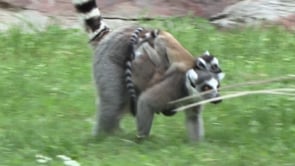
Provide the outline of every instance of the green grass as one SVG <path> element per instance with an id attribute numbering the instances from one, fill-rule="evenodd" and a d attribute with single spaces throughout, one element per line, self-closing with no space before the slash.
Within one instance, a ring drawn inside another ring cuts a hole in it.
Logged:
<path id="1" fill-rule="evenodd" d="M 87 37 L 84 33 L 74 30 L 65 30 L 55 27 L 51 27 L 45 32 L 39 32 L 35 34 L 23 34 L 16 30 L 12 30 L 6 34 L 0 34 L 0 135 L 0 165 L 6 166 L 33 165 L 42 165 L 36 162 L 35 154 L 42 154 L 54 159 L 48 163 L 43 165 L 63 165 L 61 160 L 55 157 L 60 154 L 66 155 L 80 162 L 82 166 L 95 165 L 143 165 L 147 166 L 158 165 L 210 165 L 214 166 L 243 165 L 292 166 L 295 162 L 295 99 L 281 96 L 262 95 L 248 96 L 225 101 L 218 105 L 206 105 L 204 116 L 206 131 L 206 139 L 197 144 L 187 142 L 183 112 L 171 118 L 157 116 L 152 129 L 152 135 L 150 139 L 140 144 L 134 143 L 135 130 L 134 119 L 129 116 L 124 117 L 123 125 L 124 133 L 98 141 L 93 140 L 91 136 L 92 123 L 95 113 L 95 97 L 93 84 L 91 76 L 91 50 L 87 43 Z M 168 30 L 188 49 L 194 54 L 198 55 L 207 49 L 218 57 L 223 69 L 227 73 L 222 86 L 252 80 L 260 80 L 295 73 L 294 61 L 295 35 L 280 28 L 234 30 L 229 32 L 220 32 L 202 20 L 185 19 L 181 20 L 174 19 L 163 22 L 149 22 L 148 25 Z M 294 81 L 283 82 L 260 86 L 256 88 L 294 87 Z M 245 87 L 237 90 L 255 89 Z"/>

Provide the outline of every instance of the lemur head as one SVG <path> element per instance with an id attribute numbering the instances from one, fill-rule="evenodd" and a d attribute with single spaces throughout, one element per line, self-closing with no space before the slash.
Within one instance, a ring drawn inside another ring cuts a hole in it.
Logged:
<path id="1" fill-rule="evenodd" d="M 213 98 L 218 97 L 220 96 L 218 90 L 220 86 L 220 82 L 223 78 L 224 75 L 217 75 L 213 73 L 207 71 L 192 69 L 191 69 L 186 72 L 186 88 L 188 89 L 189 95 L 199 94 L 205 92 L 209 92 L 207 93 L 206 93 L 201 96 L 201 100 L 209 99 Z M 221 102 L 223 100 L 216 100 L 211 103 L 215 103 L 214 104 Z"/>
<path id="2" fill-rule="evenodd" d="M 222 71 L 220 67 L 218 59 L 213 55 L 210 54 L 209 51 L 205 51 L 201 56 L 197 58 L 195 62 L 196 64 L 196 69 L 200 70 L 209 71 L 216 74 L 217 76 L 218 77 L 223 78 L 225 75 Z"/>

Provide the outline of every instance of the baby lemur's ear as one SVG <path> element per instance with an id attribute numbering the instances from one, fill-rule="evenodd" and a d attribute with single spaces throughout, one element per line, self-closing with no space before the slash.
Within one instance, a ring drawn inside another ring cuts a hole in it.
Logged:
<path id="1" fill-rule="evenodd" d="M 202 54 L 205 55 L 210 56 L 210 52 L 207 50 Z"/>

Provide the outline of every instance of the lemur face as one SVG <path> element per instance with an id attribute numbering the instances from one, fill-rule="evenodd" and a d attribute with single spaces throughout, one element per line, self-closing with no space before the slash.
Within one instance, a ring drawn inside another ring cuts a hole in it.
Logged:
<path id="1" fill-rule="evenodd" d="M 213 55 L 212 55 L 207 51 L 205 52 L 204 52 L 202 56 L 198 57 L 196 60 L 196 68 L 200 70 L 204 70 L 209 71 L 213 73 L 220 74 L 218 73 L 222 73 L 222 71 L 220 67 L 218 59 Z"/>
<path id="2" fill-rule="evenodd" d="M 219 76 L 215 74 L 207 71 L 198 70 L 194 69 L 190 69 L 186 74 L 186 86 L 190 95 L 203 93 L 204 92 L 209 92 L 204 94 L 200 97 L 203 99 L 209 99 L 213 98 L 218 97 L 220 96 L 218 90 L 218 89 L 220 86 L 220 81 L 224 78 L 222 77 L 217 77 Z M 221 100 L 216 100 L 211 103 L 216 103 L 214 104 L 221 102 Z"/>

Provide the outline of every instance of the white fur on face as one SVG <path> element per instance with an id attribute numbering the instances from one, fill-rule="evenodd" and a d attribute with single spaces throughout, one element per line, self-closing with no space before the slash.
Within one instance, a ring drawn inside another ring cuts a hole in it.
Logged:
<path id="1" fill-rule="evenodd" d="M 215 56 L 211 62 L 212 65 L 215 64 L 218 66 L 219 66 L 219 62 L 217 58 Z"/>
<path id="2" fill-rule="evenodd" d="M 219 83 L 216 79 L 212 78 L 209 80 L 205 82 L 212 88 L 212 89 L 217 90 L 217 88 L 219 84 Z"/>
<path id="3" fill-rule="evenodd" d="M 189 79 L 192 80 L 194 82 L 196 82 L 198 78 L 198 74 L 192 69 L 190 69 L 187 73 L 187 77 L 191 78 Z"/>
<path id="4" fill-rule="evenodd" d="M 186 76 L 186 83 L 185 83 L 187 88 L 189 92 L 189 94 L 197 94 L 198 92 L 193 86 L 192 88 L 191 82 L 193 82 L 193 83 L 197 81 L 198 77 L 198 75 L 193 69 L 189 69 L 191 70 L 187 71 Z"/>

